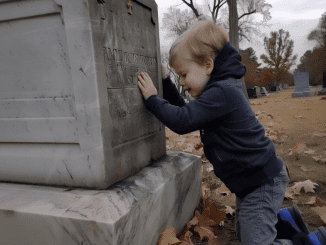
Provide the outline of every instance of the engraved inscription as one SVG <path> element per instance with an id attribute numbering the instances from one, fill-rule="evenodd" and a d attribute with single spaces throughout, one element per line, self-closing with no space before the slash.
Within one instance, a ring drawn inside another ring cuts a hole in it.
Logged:
<path id="1" fill-rule="evenodd" d="M 155 57 L 150 57 L 133 53 L 125 52 L 121 50 L 108 48 L 104 47 L 104 53 L 106 62 L 107 78 L 109 83 L 115 83 L 115 85 L 107 87 L 124 87 L 137 86 L 137 75 L 142 71 L 147 72 L 153 80 L 155 86 L 157 86 L 156 82 L 156 78 L 157 60 Z M 110 73 L 118 72 L 118 76 L 114 78 L 120 81 L 111 81 L 114 76 L 111 76 Z"/>

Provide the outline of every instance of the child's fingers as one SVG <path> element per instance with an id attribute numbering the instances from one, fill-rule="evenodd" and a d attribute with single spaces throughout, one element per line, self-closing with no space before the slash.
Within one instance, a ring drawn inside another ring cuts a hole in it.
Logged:
<path id="1" fill-rule="evenodd" d="M 150 80 L 150 75 L 149 77 L 148 73 L 145 72 L 145 76 L 148 77 L 146 78 Z"/>
<path id="2" fill-rule="evenodd" d="M 146 82 L 150 82 L 151 79 L 149 75 L 147 75 L 149 74 L 145 72 L 141 72 L 142 77 Z"/>
<path id="3" fill-rule="evenodd" d="M 146 82 L 145 81 L 142 76 L 143 75 L 140 75 L 137 77 L 138 79 L 142 84 Z"/>
<path id="4" fill-rule="evenodd" d="M 141 91 L 143 91 L 144 87 L 140 81 L 138 81 L 138 87 L 139 87 Z"/>

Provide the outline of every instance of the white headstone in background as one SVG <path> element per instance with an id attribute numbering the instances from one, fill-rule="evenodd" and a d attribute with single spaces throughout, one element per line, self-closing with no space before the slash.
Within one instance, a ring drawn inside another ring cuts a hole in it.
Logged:
<path id="1" fill-rule="evenodd" d="M 315 95 L 316 93 L 310 90 L 309 83 L 309 73 L 305 72 L 296 72 L 294 76 L 294 81 L 295 87 L 293 92 L 292 93 L 292 97 L 309 97 Z"/>
<path id="2" fill-rule="evenodd" d="M 126 5 L 126 1 L 107 2 L 99 5 L 96 0 L 92 1 L 70 0 L 32 0 L 16 1 L 0 0 L 0 174 L 0 181 L 85 187 L 103 189 L 135 173 L 150 163 L 166 154 L 164 126 L 145 108 L 142 96 L 137 85 L 137 74 L 141 71 L 147 71 L 151 76 L 160 94 L 162 95 L 160 57 L 158 31 L 157 6 L 154 1 L 140 0 L 132 3 L 132 15 Z"/>

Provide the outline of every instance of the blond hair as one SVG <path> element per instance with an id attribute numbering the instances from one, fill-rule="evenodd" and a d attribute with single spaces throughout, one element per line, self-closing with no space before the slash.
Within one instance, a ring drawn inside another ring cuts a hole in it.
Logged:
<path id="1" fill-rule="evenodd" d="M 229 36 L 227 32 L 222 28 L 218 26 L 212 21 L 200 21 L 185 32 L 173 43 L 170 49 L 169 56 L 169 65 L 173 68 L 173 63 L 183 47 L 188 51 L 192 60 L 201 65 L 203 64 L 206 58 L 210 57 L 214 60 L 216 56 L 219 52 L 229 40 Z"/>

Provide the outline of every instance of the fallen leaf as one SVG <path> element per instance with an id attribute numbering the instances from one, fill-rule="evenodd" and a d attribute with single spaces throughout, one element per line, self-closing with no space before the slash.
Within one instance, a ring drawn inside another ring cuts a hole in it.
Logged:
<path id="1" fill-rule="evenodd" d="M 311 204 L 311 205 L 315 204 L 316 200 L 316 196 L 312 196 L 311 199 L 305 204 Z"/>
<path id="2" fill-rule="evenodd" d="M 326 164 L 326 158 L 322 158 L 325 156 L 313 156 L 312 158 L 317 162 L 322 164 Z"/>
<path id="3" fill-rule="evenodd" d="M 193 226 L 196 226 L 198 223 L 199 222 L 197 217 L 195 215 L 191 220 L 187 222 L 187 227 L 190 228 Z"/>
<path id="4" fill-rule="evenodd" d="M 192 232 L 188 230 L 184 235 L 180 236 L 180 240 L 184 241 L 186 243 L 182 243 L 179 245 L 184 245 L 188 244 L 190 245 L 194 245 L 191 240 L 190 238 L 193 234 Z"/>
<path id="5" fill-rule="evenodd" d="M 326 164 L 326 158 L 321 158 L 323 159 L 319 159 L 318 161 L 319 162 L 317 163 Z"/>
<path id="6" fill-rule="evenodd" d="M 315 205 L 319 207 L 323 207 L 324 205 L 324 204 L 320 199 L 316 198 Z"/>
<path id="7" fill-rule="evenodd" d="M 222 184 L 221 187 L 218 188 L 217 191 L 218 194 L 224 194 L 229 196 L 231 193 L 231 191 L 224 185 L 226 184 Z"/>
<path id="8" fill-rule="evenodd" d="M 322 157 L 323 156 L 312 156 L 313 159 L 318 162 Z"/>
<path id="9" fill-rule="evenodd" d="M 158 245 L 176 245 L 182 243 L 176 236 L 176 229 L 173 227 L 166 227 L 160 234 L 158 240 Z"/>
<path id="10" fill-rule="evenodd" d="M 226 213 L 224 211 L 218 210 L 215 204 L 211 201 L 207 199 L 205 202 L 206 202 L 206 208 L 203 213 L 203 217 L 204 216 L 210 219 L 211 219 L 217 224 L 224 220 L 226 216 Z"/>
<path id="11" fill-rule="evenodd" d="M 317 132 L 313 134 L 313 136 L 322 137 L 326 137 L 326 133 L 319 133 Z"/>
<path id="12" fill-rule="evenodd" d="M 312 207 L 311 209 L 316 212 L 324 223 L 326 224 L 326 206 L 322 207 Z"/>
<path id="13" fill-rule="evenodd" d="M 195 231 L 199 234 L 201 241 L 206 237 L 208 238 L 209 244 L 213 244 L 217 245 L 219 244 L 215 237 L 214 233 L 206 227 L 198 226 L 197 225 L 194 229 L 194 231 Z"/>
<path id="14" fill-rule="evenodd" d="M 217 223 L 213 221 L 215 220 L 210 219 L 206 214 L 204 215 L 201 215 L 198 211 L 197 209 L 195 212 L 195 216 L 197 217 L 198 221 L 198 223 L 196 227 L 199 226 L 208 227 L 206 228 L 213 230 L 211 231 L 215 230 L 209 226 L 214 225 Z M 202 213 L 204 214 L 204 212 Z"/>
<path id="15" fill-rule="evenodd" d="M 207 199 L 208 197 L 208 192 L 210 191 L 210 187 L 208 183 L 204 182 L 202 184 L 202 193 L 203 199 Z"/>
<path id="16" fill-rule="evenodd" d="M 274 117 L 270 114 L 266 115 L 270 117 L 273 119 Z"/>
<path id="17" fill-rule="evenodd" d="M 231 215 L 236 211 L 229 206 L 227 205 L 225 206 L 226 208 L 224 210 L 226 214 L 229 214 Z"/>
<path id="18" fill-rule="evenodd" d="M 313 192 L 313 193 L 316 191 L 312 190 L 316 187 L 314 186 L 319 184 L 314 183 L 310 180 L 305 180 L 307 181 L 299 182 L 295 182 L 295 185 L 291 187 L 289 187 L 294 193 L 295 194 L 299 195 L 300 192 L 303 187 L 305 189 L 303 190 L 307 193 L 308 192 Z"/>
<path id="19" fill-rule="evenodd" d="M 194 146 L 195 150 L 198 150 L 202 148 L 203 147 L 203 143 L 202 142 L 198 143 L 198 144 Z"/>
<path id="20" fill-rule="evenodd" d="M 308 151 L 304 151 L 305 154 L 315 154 L 315 151 L 317 150 L 313 150 L 309 149 Z"/>
<path id="21" fill-rule="evenodd" d="M 209 172 L 214 171 L 214 168 L 212 167 L 208 167 L 210 168 L 207 168 L 208 173 Z"/>
<path id="22" fill-rule="evenodd" d="M 276 124 L 272 122 L 269 122 L 265 125 L 268 127 L 271 127 Z"/>
<path id="23" fill-rule="evenodd" d="M 320 100 L 326 100 L 326 97 L 321 97 Z"/>

